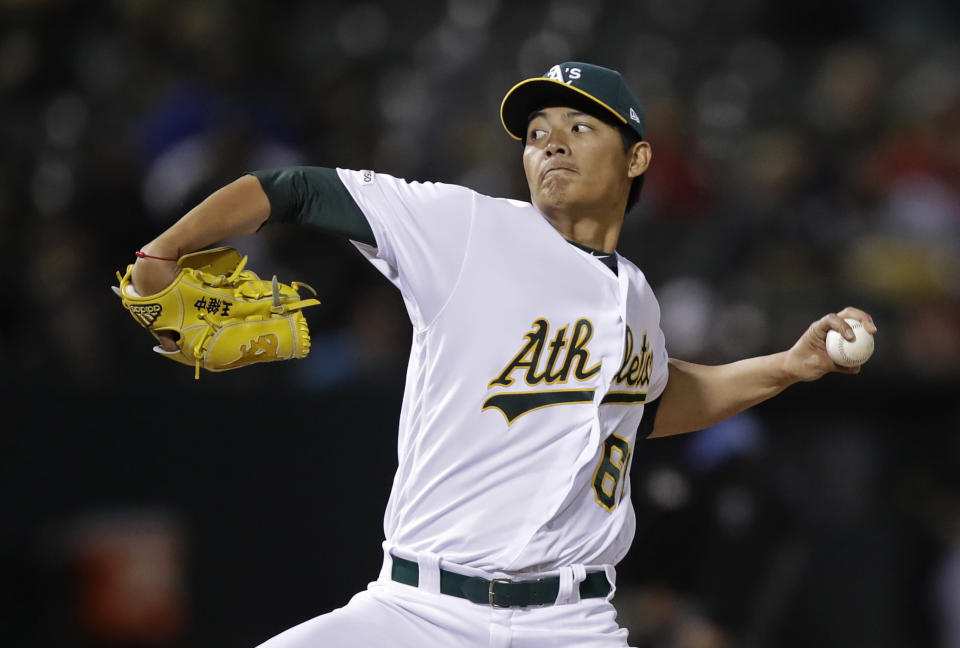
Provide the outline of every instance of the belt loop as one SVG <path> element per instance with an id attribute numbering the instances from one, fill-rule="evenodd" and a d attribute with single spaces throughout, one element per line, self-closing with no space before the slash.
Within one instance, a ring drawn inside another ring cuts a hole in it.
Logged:
<path id="1" fill-rule="evenodd" d="M 558 593 L 555 602 L 556 605 L 562 605 L 567 603 L 570 599 L 573 588 L 573 567 L 567 566 L 559 569 L 559 584 Z"/>
<path id="2" fill-rule="evenodd" d="M 573 586 L 570 601 L 572 603 L 578 603 L 581 599 L 579 584 L 585 580 L 586 576 L 586 568 L 581 564 L 576 564 L 571 566 L 573 574 Z"/>
<path id="3" fill-rule="evenodd" d="M 559 570 L 559 586 L 558 593 L 555 604 L 560 605 L 565 604 L 576 603 L 580 601 L 580 592 L 579 585 L 586 577 L 586 571 L 584 566 L 580 564 L 573 565 L 564 567 Z"/>
<path id="4" fill-rule="evenodd" d="M 610 591 L 605 599 L 609 601 L 612 600 L 616 589 L 616 567 L 607 563 L 604 567 L 605 574 L 610 585 Z"/>
<path id="5" fill-rule="evenodd" d="M 436 554 L 428 552 L 421 552 L 417 554 L 417 560 L 419 571 L 419 583 L 418 587 L 422 591 L 434 594 L 440 594 L 440 556 Z"/>

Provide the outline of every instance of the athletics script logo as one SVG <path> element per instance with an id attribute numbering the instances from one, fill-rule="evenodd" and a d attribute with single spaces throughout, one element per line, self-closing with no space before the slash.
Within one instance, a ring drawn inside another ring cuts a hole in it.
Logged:
<path id="1" fill-rule="evenodd" d="M 495 409 L 501 412 L 509 425 L 520 416 L 535 410 L 555 405 L 593 402 L 596 389 L 582 384 L 587 382 L 601 370 L 601 361 L 591 364 L 588 346 L 594 331 L 593 325 L 586 317 L 558 328 L 551 339 L 549 322 L 544 317 L 533 321 L 532 329 L 524 335 L 525 341 L 518 352 L 488 385 L 491 390 L 500 387 L 513 387 L 520 379 L 528 386 L 581 384 L 571 388 L 529 391 L 514 389 L 503 390 L 486 397 L 481 410 Z M 636 350 L 633 334 L 628 325 L 621 366 L 612 381 L 620 389 L 607 392 L 600 404 L 625 404 L 644 403 L 646 394 L 644 388 L 648 385 L 652 374 L 653 354 L 644 331 L 641 345 Z"/>

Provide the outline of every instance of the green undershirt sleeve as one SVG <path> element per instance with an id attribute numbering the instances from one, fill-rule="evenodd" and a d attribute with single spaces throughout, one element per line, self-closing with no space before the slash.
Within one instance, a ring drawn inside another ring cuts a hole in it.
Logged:
<path id="1" fill-rule="evenodd" d="M 660 397 L 652 402 L 646 403 L 642 414 L 642 418 L 638 427 L 637 436 L 638 439 L 646 439 L 653 431 L 658 408 L 662 399 Z"/>
<path id="2" fill-rule="evenodd" d="M 375 237 L 365 216 L 339 178 L 335 169 L 320 167 L 297 166 L 254 171 L 250 174 L 258 179 L 270 202 L 271 212 L 266 223 L 292 223 L 314 227 L 320 230 L 344 236 L 349 239 L 376 247 Z"/>

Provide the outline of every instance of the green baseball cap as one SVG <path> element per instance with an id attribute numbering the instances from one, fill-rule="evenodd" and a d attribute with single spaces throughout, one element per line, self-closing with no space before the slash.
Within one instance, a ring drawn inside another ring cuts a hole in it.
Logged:
<path id="1" fill-rule="evenodd" d="M 551 67 L 543 76 L 524 80 L 512 87 L 506 94 L 502 102 L 500 112 L 502 124 L 510 136 L 518 140 L 524 139 L 530 114 L 540 108 L 554 106 L 569 106 L 592 114 L 609 113 L 644 139 L 645 117 L 643 106 L 628 87 L 620 74 L 613 70 L 584 62 L 565 62 Z"/>

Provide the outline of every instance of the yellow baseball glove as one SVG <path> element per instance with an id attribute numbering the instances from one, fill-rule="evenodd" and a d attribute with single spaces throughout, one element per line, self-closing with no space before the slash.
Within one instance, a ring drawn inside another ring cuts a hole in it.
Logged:
<path id="1" fill-rule="evenodd" d="M 177 340 L 178 351 L 167 351 L 158 346 L 153 350 L 175 361 L 195 367 L 195 378 L 199 379 L 200 367 L 217 373 L 255 363 L 307 357 L 310 341 L 307 321 L 300 310 L 321 303 L 316 299 L 300 299 L 298 288 L 303 287 L 316 294 L 310 286 L 302 283 L 281 284 L 274 275 L 272 281 L 261 280 L 254 272 L 245 269 L 247 258 L 233 248 L 222 247 L 185 255 L 178 260 L 179 274 L 170 286 L 156 294 L 144 297 L 137 294 L 131 282 L 132 265 L 128 266 L 125 274 L 116 273 L 121 286 L 112 288 L 134 319 L 156 337 L 159 331 L 171 332 Z"/>

